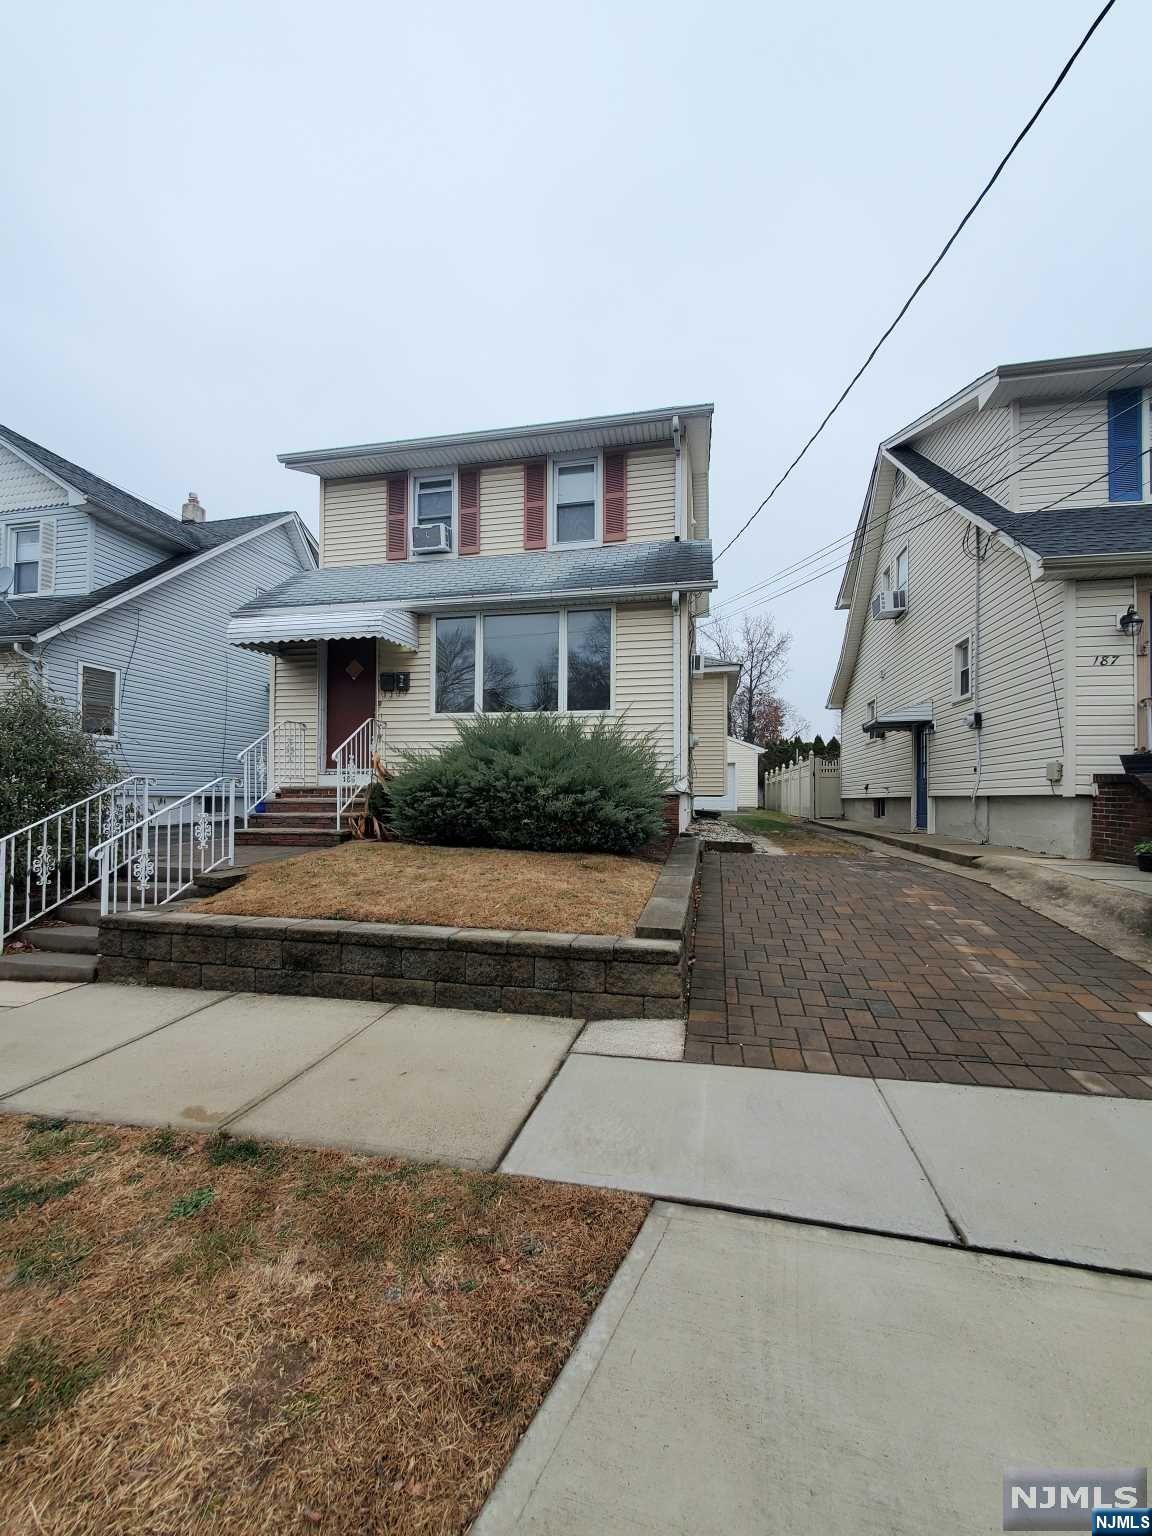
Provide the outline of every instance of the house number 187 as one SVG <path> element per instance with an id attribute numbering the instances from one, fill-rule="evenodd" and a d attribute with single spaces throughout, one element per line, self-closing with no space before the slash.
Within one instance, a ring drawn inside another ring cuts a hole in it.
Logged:
<path id="1" fill-rule="evenodd" d="M 1094 656 L 1092 664 L 1095 666 L 1108 667 L 1114 666 L 1118 664 L 1120 657 L 1118 653 L 1112 654 L 1103 654 Z"/>

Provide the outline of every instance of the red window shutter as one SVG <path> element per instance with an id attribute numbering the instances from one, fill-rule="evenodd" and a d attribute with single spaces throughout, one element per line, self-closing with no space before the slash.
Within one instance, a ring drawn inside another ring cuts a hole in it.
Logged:
<path id="1" fill-rule="evenodd" d="M 532 461 L 524 465 L 524 549 L 529 550 L 547 549 L 546 502 L 547 467 L 545 461 Z"/>
<path id="2" fill-rule="evenodd" d="M 480 549 L 480 471 L 476 469 L 460 469 L 458 473 L 458 524 L 459 534 L 458 553 L 463 554 L 478 554 Z"/>
<path id="3" fill-rule="evenodd" d="M 604 454 L 603 465 L 604 486 L 603 495 L 603 542 L 625 541 L 627 535 L 627 457 L 623 453 Z"/>
<path id="4" fill-rule="evenodd" d="M 387 560 L 403 560 L 407 558 L 407 474 L 389 476 L 387 483 Z"/>

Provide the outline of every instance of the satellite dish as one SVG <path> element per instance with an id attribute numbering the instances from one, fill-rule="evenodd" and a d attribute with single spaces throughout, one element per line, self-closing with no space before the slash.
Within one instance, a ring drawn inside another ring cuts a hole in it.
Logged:
<path id="1" fill-rule="evenodd" d="M 0 567 L 0 596 L 6 595 L 11 590 L 14 579 L 14 567 L 5 565 Z"/>

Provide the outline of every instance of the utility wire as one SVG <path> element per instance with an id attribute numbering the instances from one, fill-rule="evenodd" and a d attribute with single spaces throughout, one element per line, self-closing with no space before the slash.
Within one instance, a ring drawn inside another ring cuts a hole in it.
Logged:
<path id="1" fill-rule="evenodd" d="M 774 497 L 820 436 L 941 264 L 964 229 L 994 186 L 1011 159 L 1067 77 L 1080 55 L 1117 1 L 1107 0 L 1047 91 L 933 261 L 819 424 L 749 518 L 715 557 L 719 560 L 746 531 Z"/>
<path id="2" fill-rule="evenodd" d="M 850 560 L 844 560 L 781 590 L 754 601 L 725 615 L 730 618 L 777 599 L 845 568 Z M 1033 512 L 1043 512 L 1051 510 L 1070 496 L 1074 496 L 1108 476 L 1109 470 L 1105 471 Z M 963 510 L 954 505 L 948 505 L 902 531 L 907 534 L 934 521 L 939 517 L 951 513 L 963 516 Z M 1125 467 L 1144 457 L 1143 452 L 1130 457 L 1115 467 Z M 1010 529 L 1000 530 L 1012 538 Z M 876 547 L 874 543 L 863 547 L 868 549 Z M 882 542 L 885 535 L 881 535 L 878 540 Z"/>
<path id="3" fill-rule="evenodd" d="M 1004 443 L 993 444 L 967 461 L 949 469 L 959 478 L 970 478 L 973 471 L 989 460 L 1018 449 L 1026 441 L 1071 415 L 1085 402 L 1104 397 L 1113 384 L 1123 375 L 1152 364 L 1152 348 L 1124 365 L 1055 411 L 1049 413 L 1027 428 L 1010 435 Z M 833 550 L 858 537 L 861 531 L 859 526 L 788 566 L 736 593 L 716 607 L 717 614 L 751 593 L 760 590 L 830 554 Z M 1045 452 L 1026 464 L 1013 467 L 992 482 L 973 486 L 986 494 L 1000 484 L 1096 431 L 1098 424 L 1093 422 L 1088 428 L 1071 436 L 1066 436 L 1051 445 Z M 1143 409 L 1141 401 L 1116 414 L 1121 416 L 1127 411 Z M 924 489 L 913 500 L 928 498 L 932 493 Z"/>

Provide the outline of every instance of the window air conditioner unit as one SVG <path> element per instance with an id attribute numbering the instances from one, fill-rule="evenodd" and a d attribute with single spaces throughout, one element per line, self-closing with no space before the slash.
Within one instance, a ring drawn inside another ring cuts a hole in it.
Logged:
<path id="1" fill-rule="evenodd" d="M 414 526 L 412 530 L 412 551 L 414 555 L 433 553 L 450 552 L 452 545 L 451 537 L 452 531 L 450 525 L 443 523 L 429 523 Z"/>
<path id="2" fill-rule="evenodd" d="M 905 612 L 907 604 L 907 595 L 905 590 L 899 589 L 879 592 L 874 596 L 872 606 L 872 616 L 876 619 L 894 619 Z"/>
<path id="3" fill-rule="evenodd" d="M 703 666 L 703 657 L 701 653 L 693 653 L 691 660 L 691 669 L 693 673 L 697 673 L 702 672 Z"/>

